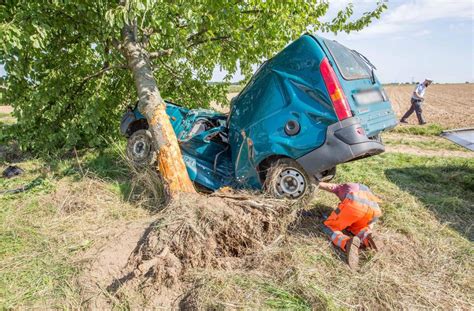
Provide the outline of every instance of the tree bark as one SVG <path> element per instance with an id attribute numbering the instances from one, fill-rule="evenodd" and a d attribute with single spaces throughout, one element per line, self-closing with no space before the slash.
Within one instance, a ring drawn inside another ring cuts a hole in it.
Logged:
<path id="1" fill-rule="evenodd" d="M 132 72 L 139 99 L 139 110 L 147 119 L 149 126 L 149 130 L 152 135 L 154 146 L 157 151 L 157 168 L 160 172 L 168 188 L 169 193 L 172 197 L 181 192 L 196 192 L 190 179 L 185 166 L 180 148 L 175 134 L 166 111 L 166 105 L 161 96 L 155 79 L 153 75 L 148 52 L 138 43 L 133 26 L 129 25 L 125 25 L 122 30 L 122 51 L 127 60 L 128 66 Z"/>

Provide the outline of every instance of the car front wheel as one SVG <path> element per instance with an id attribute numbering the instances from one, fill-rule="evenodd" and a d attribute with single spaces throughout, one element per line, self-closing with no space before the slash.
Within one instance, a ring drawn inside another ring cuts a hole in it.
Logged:
<path id="1" fill-rule="evenodd" d="M 152 142 L 152 138 L 151 133 L 147 130 L 143 129 L 134 132 L 128 139 L 127 144 L 126 152 L 128 159 L 132 161 L 134 165 L 139 167 L 149 165 L 153 163 L 155 159 L 155 154 Z"/>

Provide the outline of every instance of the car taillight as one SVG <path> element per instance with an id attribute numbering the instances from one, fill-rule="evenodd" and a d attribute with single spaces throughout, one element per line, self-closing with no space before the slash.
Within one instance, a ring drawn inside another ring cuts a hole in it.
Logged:
<path id="1" fill-rule="evenodd" d="M 320 65 L 320 71 L 324 81 L 334 107 L 337 116 L 340 121 L 352 116 L 349 104 L 340 84 L 336 74 L 330 64 L 328 58 L 324 58 Z"/>

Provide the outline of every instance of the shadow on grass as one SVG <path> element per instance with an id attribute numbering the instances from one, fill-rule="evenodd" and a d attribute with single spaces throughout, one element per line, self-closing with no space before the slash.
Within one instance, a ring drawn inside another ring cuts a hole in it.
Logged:
<path id="1" fill-rule="evenodd" d="M 15 125 L 5 124 L 0 121 L 0 168 L 3 168 L 11 164 L 15 164 L 26 170 L 30 174 L 37 175 L 42 178 L 46 178 L 47 173 L 48 178 L 57 179 L 68 177 L 75 181 L 79 181 L 85 176 L 96 178 L 105 181 L 112 190 L 121 196 L 122 200 L 129 202 L 134 202 L 143 201 L 145 194 L 143 189 L 140 184 L 134 183 L 134 177 L 137 172 L 132 169 L 126 159 L 123 153 L 124 147 L 123 141 L 117 141 L 110 139 L 104 139 L 104 148 L 100 149 L 71 149 L 67 151 L 63 150 L 45 150 L 35 153 L 27 151 L 21 150 L 20 146 L 12 129 Z"/>
<path id="2" fill-rule="evenodd" d="M 29 158 L 30 155 L 21 152 L 18 144 L 12 131 L 13 124 L 3 123 L 0 118 L 0 165 L 8 163 L 17 163 Z"/>
<path id="3" fill-rule="evenodd" d="M 83 167 L 82 169 L 104 180 L 111 182 L 120 193 L 124 201 L 130 201 L 133 196 L 133 192 L 131 179 L 133 174 L 128 165 L 118 152 L 112 149 L 105 149 L 86 156 L 84 160 Z"/>
<path id="4" fill-rule="evenodd" d="M 131 173 L 128 166 L 118 153 L 113 150 L 105 149 L 107 150 L 101 150 L 92 155 L 86 156 L 84 163 L 84 169 L 92 172 L 99 177 L 103 179 L 108 180 L 116 181 L 120 183 L 128 181 Z"/>
<path id="5" fill-rule="evenodd" d="M 74 181 L 80 181 L 85 176 L 96 178 L 107 182 L 114 191 L 120 194 L 124 201 L 130 201 L 132 194 L 131 184 L 132 178 L 132 173 L 129 167 L 122 158 L 120 154 L 111 148 L 104 149 L 86 149 L 74 151 L 74 150 L 58 155 L 37 155 L 36 158 L 43 163 L 44 168 L 52 174 L 53 178 L 58 179 L 65 177 L 69 177 Z"/>
<path id="6" fill-rule="evenodd" d="M 302 210 L 298 211 L 297 215 L 297 219 L 294 223 L 290 224 L 290 232 L 301 234 L 308 236 L 327 236 L 322 230 L 322 224 L 327 216 L 331 213 L 334 209 L 326 205 L 317 204 L 318 205 L 308 210 Z"/>
<path id="7" fill-rule="evenodd" d="M 136 168 L 129 162 L 117 147 L 99 151 L 91 155 L 86 156 L 83 169 L 104 180 L 110 182 L 112 187 L 121 195 L 123 200 L 133 203 L 138 203 L 144 208 L 152 212 L 156 212 L 162 208 L 166 201 L 166 197 L 161 179 L 153 167 Z"/>
<path id="8" fill-rule="evenodd" d="M 329 237 L 323 230 L 323 223 L 328 216 L 334 211 L 334 208 L 324 204 L 319 204 L 308 210 L 302 210 L 298 211 L 297 215 L 297 219 L 294 223 L 290 224 L 289 229 L 290 234 L 304 235 L 310 238 L 317 237 L 322 237 L 330 243 Z M 337 247 L 333 245 L 336 255 L 342 263 L 346 261 L 346 254 Z M 344 233 L 350 236 L 349 231 Z"/>
<path id="9" fill-rule="evenodd" d="M 472 228 L 474 221 L 474 169 L 466 165 L 448 165 L 433 167 L 419 166 L 389 169 L 385 170 L 385 174 L 388 179 L 402 189 L 417 197 L 424 205 L 432 211 L 440 221 L 447 224 L 471 241 L 474 241 L 474 233 Z"/>

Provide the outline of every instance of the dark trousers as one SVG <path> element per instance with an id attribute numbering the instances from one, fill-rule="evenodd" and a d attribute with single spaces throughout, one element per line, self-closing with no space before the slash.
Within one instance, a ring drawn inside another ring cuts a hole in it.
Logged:
<path id="1" fill-rule="evenodd" d="M 417 100 L 412 98 L 411 101 L 411 106 L 408 111 L 404 114 L 401 120 L 404 121 L 414 112 L 416 112 L 416 115 L 418 119 L 419 124 L 423 124 L 426 122 L 425 121 L 422 114 L 422 102 L 421 100 Z"/>

